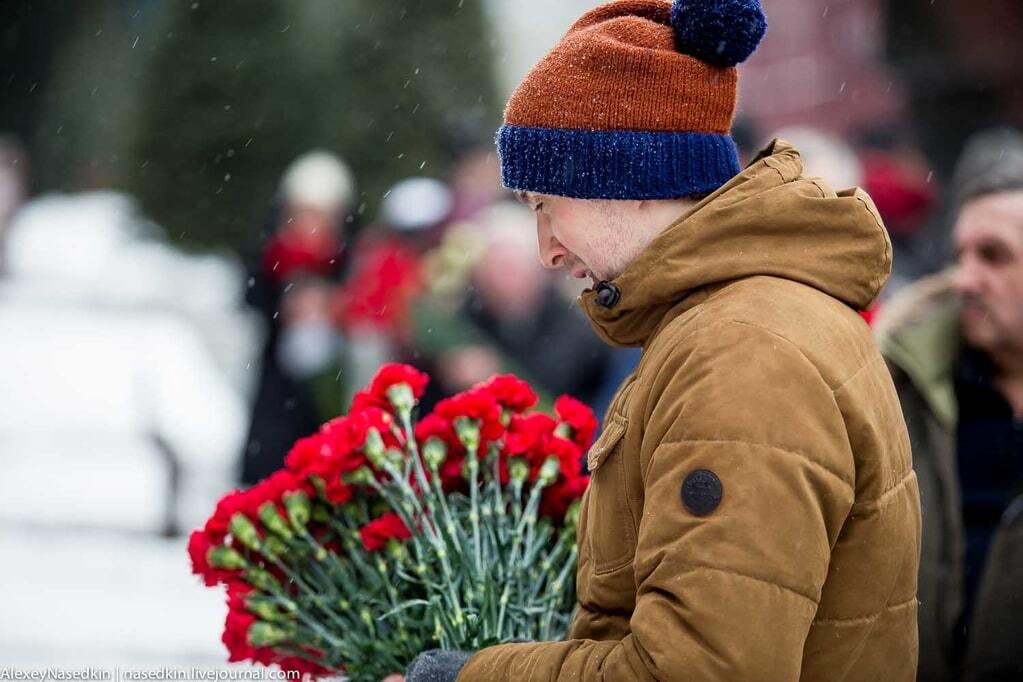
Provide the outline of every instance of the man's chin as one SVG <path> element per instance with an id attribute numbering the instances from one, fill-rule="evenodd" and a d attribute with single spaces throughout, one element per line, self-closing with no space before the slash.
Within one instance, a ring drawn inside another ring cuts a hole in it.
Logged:
<path id="1" fill-rule="evenodd" d="M 986 317 L 968 315 L 964 315 L 961 320 L 963 337 L 969 345 L 980 350 L 989 351 L 995 348 L 999 343 L 1001 335 Z"/>

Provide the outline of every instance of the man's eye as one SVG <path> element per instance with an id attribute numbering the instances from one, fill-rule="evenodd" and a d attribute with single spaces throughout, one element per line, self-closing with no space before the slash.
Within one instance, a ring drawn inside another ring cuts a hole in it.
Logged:
<path id="1" fill-rule="evenodd" d="M 542 206 L 543 206 L 543 202 L 537 202 L 535 206 L 534 207 L 534 212 L 541 210 Z"/>

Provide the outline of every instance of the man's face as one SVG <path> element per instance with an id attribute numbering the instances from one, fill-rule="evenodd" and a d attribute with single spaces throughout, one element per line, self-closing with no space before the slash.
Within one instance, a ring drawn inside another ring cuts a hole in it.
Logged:
<path id="1" fill-rule="evenodd" d="M 972 346 L 988 351 L 1023 349 L 1023 190 L 989 195 L 969 201 L 962 207 L 954 230 L 957 258 L 955 285 L 963 300 L 962 322 L 965 337 Z"/>
<path id="2" fill-rule="evenodd" d="M 551 269 L 563 268 L 575 278 L 591 277 L 594 283 L 604 280 L 612 280 L 620 274 L 633 255 L 634 230 L 626 213 L 628 203 L 608 200 L 586 200 L 526 192 L 518 195 L 536 214 L 540 258 L 545 267 Z"/>

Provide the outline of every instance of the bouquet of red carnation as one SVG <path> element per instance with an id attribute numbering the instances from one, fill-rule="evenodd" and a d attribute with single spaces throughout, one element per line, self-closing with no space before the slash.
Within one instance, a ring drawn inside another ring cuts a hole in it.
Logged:
<path id="1" fill-rule="evenodd" d="M 368 388 L 356 394 L 350 413 L 325 423 L 318 433 L 299 440 L 288 454 L 284 468 L 247 490 L 226 494 L 205 526 L 191 535 L 189 545 L 194 571 L 210 586 L 225 584 L 229 608 L 223 639 L 232 661 L 251 660 L 313 675 L 344 674 L 352 681 L 375 680 L 403 669 L 421 650 L 437 647 L 472 650 L 505 641 L 558 639 L 566 630 L 574 604 L 575 530 L 578 502 L 589 480 L 582 472 L 582 455 L 594 435 L 596 421 L 590 409 L 566 396 L 556 401 L 555 416 L 527 412 L 537 401 L 529 385 L 513 376 L 499 376 L 439 403 L 433 412 L 416 422 L 413 415 L 428 378 L 410 366 L 393 364 L 382 367 Z"/>

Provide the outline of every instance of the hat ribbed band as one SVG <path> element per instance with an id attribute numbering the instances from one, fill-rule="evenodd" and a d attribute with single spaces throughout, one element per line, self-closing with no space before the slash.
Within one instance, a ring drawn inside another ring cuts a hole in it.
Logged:
<path id="1" fill-rule="evenodd" d="M 709 194 L 740 172 L 737 149 L 730 135 L 691 132 L 587 130 L 528 127 L 505 124 L 498 131 L 496 138 L 504 185 L 509 189 L 585 199 L 667 199 Z"/>

